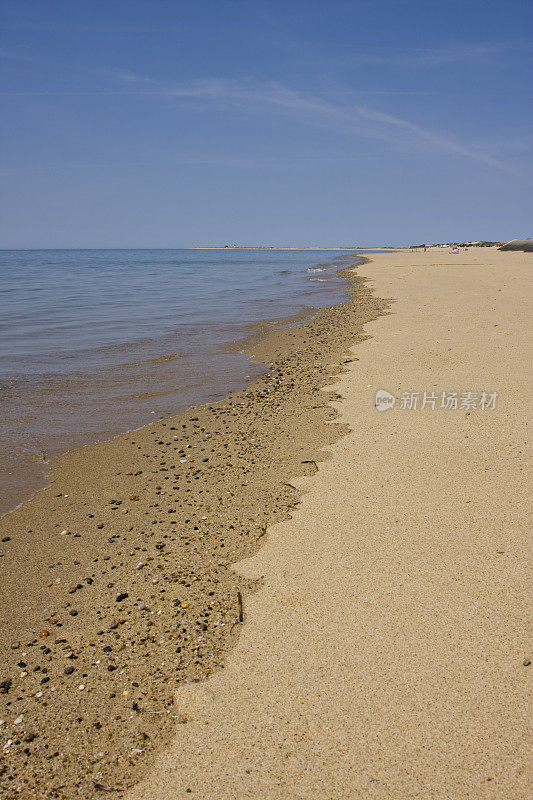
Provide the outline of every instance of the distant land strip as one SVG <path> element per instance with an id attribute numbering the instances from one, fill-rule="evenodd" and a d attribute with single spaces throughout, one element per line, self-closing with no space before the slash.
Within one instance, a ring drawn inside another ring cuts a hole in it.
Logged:
<path id="1" fill-rule="evenodd" d="M 197 246 L 192 249 L 207 250 L 221 250 L 225 249 L 248 250 L 322 250 L 328 251 L 331 250 L 360 250 L 403 249 L 390 246 L 376 247 L 348 246 L 344 247 L 340 246 L 251 246 L 219 245 L 217 246 Z"/>

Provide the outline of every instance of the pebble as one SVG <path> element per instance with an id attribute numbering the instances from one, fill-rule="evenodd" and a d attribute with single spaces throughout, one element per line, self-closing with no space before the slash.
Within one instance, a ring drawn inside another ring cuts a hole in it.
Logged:
<path id="1" fill-rule="evenodd" d="M 525 659 L 523 662 L 523 666 L 528 666 L 532 663 L 530 659 Z"/>
<path id="2" fill-rule="evenodd" d="M 65 675 L 69 675 L 73 673 L 75 670 L 76 669 L 72 666 L 69 666 L 65 668 L 64 673 Z"/>

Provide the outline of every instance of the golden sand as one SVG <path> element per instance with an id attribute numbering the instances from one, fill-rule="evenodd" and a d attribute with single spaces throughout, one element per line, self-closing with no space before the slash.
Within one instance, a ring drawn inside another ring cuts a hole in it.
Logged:
<path id="1" fill-rule="evenodd" d="M 365 326 L 371 338 L 353 347 L 354 361 L 334 386 L 343 397 L 335 406 L 352 432 L 329 448 L 332 458 L 320 464 L 318 473 L 295 481 L 307 493 L 291 519 L 269 528 L 264 548 L 237 568 L 248 579 L 263 578 L 262 589 L 245 600 L 246 624 L 225 668 L 200 685 L 181 687 L 176 694 L 177 712 L 187 718 L 144 782 L 127 794 L 128 800 L 173 800 L 187 796 L 210 800 L 316 800 L 411 800 L 525 800 L 530 797 L 528 691 L 533 670 L 527 618 L 531 597 L 530 551 L 527 542 L 530 489 L 526 445 L 529 387 L 528 346 L 531 255 L 475 248 L 455 254 L 436 249 L 375 256 L 361 269 L 379 296 L 394 298 L 393 312 Z M 477 392 L 477 408 L 407 410 L 398 406 L 380 414 L 374 407 L 375 390 L 382 388 L 398 396 L 403 392 Z M 496 409 L 479 408 L 480 392 L 498 392 Z"/>

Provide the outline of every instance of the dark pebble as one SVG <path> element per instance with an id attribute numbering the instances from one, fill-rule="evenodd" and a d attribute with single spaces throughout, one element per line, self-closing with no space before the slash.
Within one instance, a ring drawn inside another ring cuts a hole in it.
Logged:
<path id="1" fill-rule="evenodd" d="M 116 598 L 116 602 L 120 602 L 128 597 L 128 593 L 126 592 L 122 592 L 124 593 L 119 593 Z"/>
<path id="2" fill-rule="evenodd" d="M 531 665 L 531 660 L 529 659 L 525 659 L 523 662 L 523 666 L 527 666 Z"/>
<path id="3" fill-rule="evenodd" d="M 74 672 L 74 668 L 73 666 L 69 666 L 65 668 L 64 673 L 65 675 L 69 675 L 73 673 Z"/>
<path id="4" fill-rule="evenodd" d="M 118 668 L 114 665 L 108 665 L 107 669 L 111 672 L 116 670 Z"/>
<path id="5" fill-rule="evenodd" d="M 78 611 L 74 609 L 72 609 L 69 611 L 69 615 L 73 616 L 77 616 L 78 615 Z"/>

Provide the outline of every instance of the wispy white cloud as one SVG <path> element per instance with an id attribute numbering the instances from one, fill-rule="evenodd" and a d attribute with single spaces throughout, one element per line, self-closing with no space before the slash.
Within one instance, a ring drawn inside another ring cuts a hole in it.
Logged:
<path id="1" fill-rule="evenodd" d="M 177 100 L 192 100 L 226 107 L 230 104 L 251 111 L 269 108 L 285 114 L 302 123 L 333 129 L 337 131 L 384 141 L 400 147 L 455 155 L 503 169 L 508 169 L 507 165 L 491 155 L 456 139 L 448 134 L 432 131 L 400 117 L 383 112 L 359 103 L 341 103 L 325 99 L 323 95 L 294 90 L 277 83 L 261 83 L 250 80 L 202 79 L 185 84 L 165 86 L 159 81 L 118 70 L 113 73 L 115 77 L 129 85 L 135 84 L 150 87 L 156 93 Z"/>
<path id="2" fill-rule="evenodd" d="M 282 114 L 300 123 L 369 139 L 382 141 L 408 152 L 428 152 L 458 156 L 512 172 L 512 168 L 490 153 L 490 145 L 462 141 L 447 132 L 431 130 L 404 118 L 371 107 L 362 99 L 368 96 L 420 94 L 416 92 L 367 90 L 330 88 L 313 91 L 294 90 L 281 84 L 247 79 L 236 80 L 215 78 L 206 78 L 179 84 L 167 82 L 121 69 L 91 68 L 80 71 L 100 78 L 100 86 L 59 90 L 21 91 L 0 91 L 3 96 L 59 95 L 88 96 L 122 95 L 159 96 L 167 100 L 193 103 L 195 108 L 210 105 L 221 109 L 235 107 L 250 113 L 262 113 L 266 110 Z M 483 58 L 508 47 L 508 42 L 499 44 L 453 47 L 440 50 L 413 49 L 401 51 L 362 52 L 361 57 L 393 63 L 396 58 L 407 57 L 427 63 L 471 57 Z M 28 54 L 12 53 L 4 50 L 3 56 L 33 58 Z M 498 146 L 498 150 L 506 149 L 512 153 L 513 147 Z"/>
<path id="3" fill-rule="evenodd" d="M 350 61 L 354 63 L 380 65 L 388 65 L 398 67 L 425 67 L 483 65 L 489 65 L 499 61 L 502 56 L 520 51 L 532 51 L 532 42 L 527 40 L 479 43 L 467 42 L 450 43 L 442 47 L 433 48 L 367 47 L 363 44 L 355 43 L 350 45 L 332 44 L 330 48 L 343 51 L 343 58 L 349 57 Z M 316 46 L 323 49 L 323 43 Z M 347 57 L 345 50 L 351 51 Z"/>

